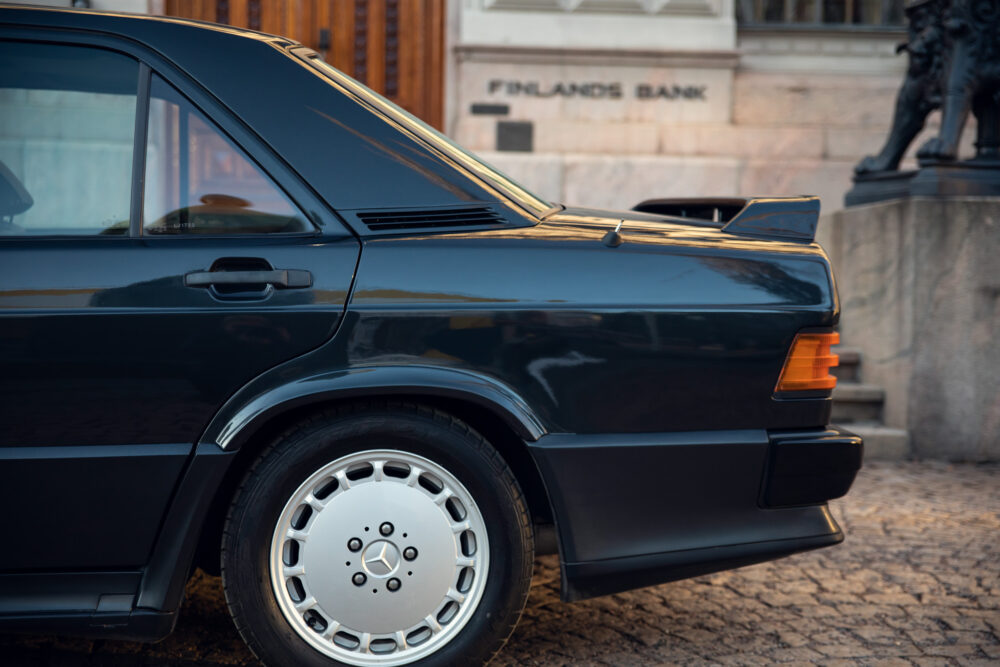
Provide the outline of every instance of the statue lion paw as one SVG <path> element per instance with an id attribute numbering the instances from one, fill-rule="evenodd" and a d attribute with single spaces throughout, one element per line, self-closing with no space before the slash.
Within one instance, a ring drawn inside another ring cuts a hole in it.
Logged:
<path id="1" fill-rule="evenodd" d="M 956 159 L 956 151 L 945 143 L 940 137 L 934 137 L 927 141 L 919 150 L 917 154 L 918 159 L 925 160 L 937 160 L 950 161 Z"/>
<path id="2" fill-rule="evenodd" d="M 870 155 L 863 158 L 854 168 L 854 173 L 859 176 L 876 172 L 891 170 L 891 166 L 888 161 L 880 156 L 876 157 Z"/>

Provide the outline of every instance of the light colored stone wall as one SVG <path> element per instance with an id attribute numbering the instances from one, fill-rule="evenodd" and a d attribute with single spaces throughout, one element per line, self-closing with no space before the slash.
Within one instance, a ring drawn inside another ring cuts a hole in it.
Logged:
<path id="1" fill-rule="evenodd" d="M 738 42 L 743 68 L 756 71 L 797 72 L 807 74 L 858 74 L 865 75 L 882 74 L 895 75 L 902 72 L 901 61 L 894 46 L 905 38 L 900 30 L 843 30 L 821 31 L 784 26 L 779 29 L 771 30 L 757 28 L 739 31 Z"/>
<path id="2" fill-rule="evenodd" d="M 825 214 L 841 209 L 845 192 L 851 187 L 852 168 L 862 157 L 879 151 L 889 129 L 900 78 L 880 75 L 853 78 L 843 75 L 804 75 L 796 73 L 760 73 L 736 69 L 733 75 L 732 122 L 685 122 L 651 114 L 635 119 L 610 117 L 606 110 L 587 118 L 569 112 L 560 118 L 549 110 L 535 111 L 546 100 L 533 100 L 531 105 L 511 104 L 510 120 L 528 120 L 534 123 L 534 153 L 496 152 L 496 117 L 467 115 L 458 119 L 453 133 L 456 139 L 512 175 L 525 173 L 525 184 L 557 202 L 630 208 L 638 199 L 659 196 L 780 195 L 813 194 L 821 197 Z M 915 151 L 937 131 L 936 114 L 908 151 L 902 167 L 915 168 Z M 608 192 L 605 180 L 576 182 L 574 178 L 614 174 L 616 164 L 619 172 L 611 181 L 627 180 L 628 187 Z M 972 156 L 975 127 L 971 122 L 963 138 L 962 155 Z"/>
<path id="3" fill-rule="evenodd" d="M 460 44 L 527 46 L 552 45 L 592 49 L 605 47 L 617 49 L 662 48 L 666 45 L 673 49 L 699 49 L 709 42 L 717 48 L 732 48 L 734 44 L 734 0 L 453 0 L 460 3 Z"/>
<path id="4" fill-rule="evenodd" d="M 887 425 L 909 430 L 914 456 L 978 461 L 1000 459 L 1000 347 L 995 339 L 1000 323 L 1000 200 L 970 198 L 945 200 L 914 198 L 848 209 L 824 218 L 820 224 L 822 241 L 836 267 L 842 310 L 840 328 L 843 343 L 863 351 L 863 381 L 886 388 L 884 419 Z"/>
<path id="5" fill-rule="evenodd" d="M 525 185 L 558 202 L 627 209 L 643 198 L 663 196 L 774 195 L 820 195 L 826 214 L 841 209 L 856 162 L 880 149 L 891 125 L 896 97 L 906 66 L 906 56 L 896 54 L 896 45 L 906 36 L 899 31 L 736 30 L 729 5 L 688 17 L 701 23 L 679 23 L 678 4 L 635 0 L 467 0 L 460 4 L 453 41 L 448 133 L 516 177 L 523 174 Z M 589 99 L 583 96 L 526 95 L 516 85 L 535 83 L 543 93 L 562 83 L 619 83 L 620 99 Z M 496 151 L 498 121 L 529 121 L 533 126 L 533 151 L 527 154 Z M 633 91 L 640 85 L 703 86 L 704 99 L 638 99 Z M 914 152 L 936 130 L 937 118 L 933 115 L 904 160 L 904 168 L 915 166 Z M 477 103 L 508 105 L 507 115 L 473 115 L 470 108 Z M 963 154 L 971 156 L 974 127 L 965 132 Z M 535 34 L 535 26 L 547 26 L 548 33 Z"/>
<path id="6" fill-rule="evenodd" d="M 580 63 L 580 54 L 566 54 L 562 63 L 555 65 L 547 61 L 553 55 L 542 52 L 537 59 L 518 58 L 516 62 L 499 62 L 504 57 L 514 60 L 521 52 L 495 55 L 490 61 L 466 60 L 460 65 L 457 85 L 460 108 L 467 110 L 472 103 L 504 103 L 510 106 L 510 117 L 550 122 L 550 127 L 556 127 L 558 123 L 590 123 L 596 126 L 627 124 L 687 125 L 703 123 L 728 124 L 731 117 L 733 80 L 732 64 L 710 67 L 677 66 L 671 63 L 614 64 L 610 55 L 603 64 Z M 587 93 L 559 93 L 559 85 L 565 89 L 590 87 Z M 659 98 L 640 98 L 639 86 L 645 86 L 645 95 L 660 94 Z M 469 116 L 462 114 L 457 129 L 460 139 L 464 122 Z M 574 145 L 572 137 L 566 137 L 560 145 L 569 148 Z M 696 93 L 690 97 L 683 96 L 689 92 Z M 536 85 L 538 93 L 529 90 Z"/>

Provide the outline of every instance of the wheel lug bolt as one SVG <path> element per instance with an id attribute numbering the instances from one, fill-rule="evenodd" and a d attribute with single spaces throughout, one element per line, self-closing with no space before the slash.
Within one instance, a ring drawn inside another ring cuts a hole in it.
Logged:
<path id="1" fill-rule="evenodd" d="M 355 552 L 359 551 L 362 547 L 362 541 L 358 538 L 354 537 L 349 540 L 347 544 L 348 548 L 351 552 Z"/>
<path id="2" fill-rule="evenodd" d="M 388 536 L 392 534 L 394 529 L 393 525 L 389 522 L 385 522 L 380 525 L 379 530 L 382 536 Z"/>
<path id="3" fill-rule="evenodd" d="M 406 547 L 403 552 L 403 556 L 405 560 L 410 561 L 414 560 L 417 556 L 417 550 L 412 547 Z"/>
<path id="4" fill-rule="evenodd" d="M 357 586 L 361 586 L 365 584 L 366 580 L 366 575 L 360 572 L 356 572 L 352 577 L 352 582 Z"/>
<path id="5" fill-rule="evenodd" d="M 401 584 L 400 580 L 397 578 L 393 578 L 387 581 L 386 586 L 388 590 L 392 592 L 396 591 L 400 588 Z"/>

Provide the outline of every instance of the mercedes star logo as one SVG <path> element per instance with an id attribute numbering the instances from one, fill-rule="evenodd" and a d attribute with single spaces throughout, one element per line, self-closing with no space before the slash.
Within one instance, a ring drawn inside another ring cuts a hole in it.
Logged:
<path id="1" fill-rule="evenodd" d="M 389 576 L 398 566 L 400 557 L 398 550 L 394 545 L 386 541 L 377 541 L 368 546 L 365 550 L 363 556 L 363 566 L 372 576 L 381 577 Z"/>

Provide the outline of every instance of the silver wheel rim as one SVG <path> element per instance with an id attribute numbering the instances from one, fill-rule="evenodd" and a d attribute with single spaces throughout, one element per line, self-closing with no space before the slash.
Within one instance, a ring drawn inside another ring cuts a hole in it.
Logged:
<path id="1" fill-rule="evenodd" d="M 350 665 L 404 665 L 441 649 L 460 632 L 480 604 L 489 568 L 489 545 L 485 524 L 476 502 L 463 485 L 445 468 L 421 456 L 397 450 L 370 450 L 342 457 L 317 470 L 299 486 L 283 508 L 272 537 L 269 562 L 273 593 L 286 620 L 299 636 L 323 654 Z"/>

